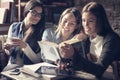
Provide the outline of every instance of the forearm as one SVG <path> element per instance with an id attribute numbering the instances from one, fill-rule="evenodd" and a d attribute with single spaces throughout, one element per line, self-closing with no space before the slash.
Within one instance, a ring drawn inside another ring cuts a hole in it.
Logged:
<path id="1" fill-rule="evenodd" d="M 102 66 L 98 64 L 91 62 L 84 58 L 80 55 L 76 53 L 74 56 L 73 61 L 73 69 L 76 70 L 81 70 L 92 74 L 96 76 L 97 77 L 101 77 L 104 72 L 106 69 Z"/>
<path id="2" fill-rule="evenodd" d="M 40 62 L 41 58 L 41 57 L 40 53 L 37 53 L 37 54 L 32 50 L 28 44 L 27 43 L 27 47 L 26 48 L 22 48 L 22 50 L 27 57 L 30 57 L 28 58 L 33 60 L 31 61 L 34 61 L 36 63 Z"/>

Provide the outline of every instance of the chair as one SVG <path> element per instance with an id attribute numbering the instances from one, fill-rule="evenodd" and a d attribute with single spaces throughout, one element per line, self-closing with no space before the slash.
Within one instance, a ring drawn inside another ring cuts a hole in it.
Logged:
<path id="1" fill-rule="evenodd" d="M 120 61 L 115 61 L 112 63 L 113 73 L 114 77 L 113 75 L 113 80 L 120 80 Z"/>
<path id="2" fill-rule="evenodd" d="M 7 64 L 8 62 L 9 57 L 5 52 L 4 50 L 0 50 L 0 73 L 2 71 Z"/>

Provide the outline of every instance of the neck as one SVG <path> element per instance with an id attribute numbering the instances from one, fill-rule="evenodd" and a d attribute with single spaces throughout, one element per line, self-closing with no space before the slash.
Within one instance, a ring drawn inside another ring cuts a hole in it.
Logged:
<path id="1" fill-rule="evenodd" d="M 92 40 L 93 39 L 97 36 L 97 35 L 98 34 L 94 34 L 90 36 Z"/>
<path id="2" fill-rule="evenodd" d="M 26 19 L 25 17 L 24 22 L 25 26 L 24 29 L 27 30 L 31 25 Z"/>
<path id="3" fill-rule="evenodd" d="M 62 35 L 61 39 L 62 37 L 62 41 L 66 41 L 69 37 L 71 35 Z"/>

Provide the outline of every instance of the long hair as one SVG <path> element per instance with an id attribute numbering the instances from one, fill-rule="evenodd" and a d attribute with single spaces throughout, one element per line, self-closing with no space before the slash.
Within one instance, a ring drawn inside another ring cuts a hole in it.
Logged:
<path id="1" fill-rule="evenodd" d="M 32 35 L 35 35 L 32 37 L 34 37 L 38 40 L 41 40 L 43 32 L 45 28 L 45 14 L 44 16 L 45 13 L 43 5 L 43 3 L 39 1 L 39 2 L 36 0 L 30 0 L 26 5 L 24 9 L 24 13 L 23 14 L 25 18 L 28 13 L 30 9 L 31 10 L 36 7 L 41 7 L 42 9 L 42 15 L 40 21 L 36 24 L 31 26 L 33 27 L 30 29 L 34 29 L 34 31 Z M 36 36 L 37 37 L 35 37 L 35 36 Z"/>
<path id="2" fill-rule="evenodd" d="M 89 12 L 93 14 L 97 19 L 96 24 L 96 30 L 98 35 L 103 36 L 112 31 L 113 31 L 108 20 L 104 7 L 100 4 L 95 2 L 91 2 L 87 4 L 83 7 L 83 9 L 81 13 L 82 14 L 85 12 Z"/>
<path id="3" fill-rule="evenodd" d="M 74 36 L 76 34 L 80 32 L 78 31 L 80 31 L 82 27 L 81 26 L 81 17 L 80 12 L 77 8 L 73 7 L 70 8 L 67 8 L 61 15 L 58 23 L 58 27 L 56 31 L 56 32 L 60 32 L 61 33 L 62 26 L 61 21 L 62 23 L 62 19 L 66 14 L 71 13 L 74 15 L 77 22 L 77 29 L 75 29 L 75 31 L 73 33 Z"/>
<path id="4" fill-rule="evenodd" d="M 28 2 L 25 7 L 24 10 L 24 14 L 23 12 L 25 18 L 28 13 L 30 9 L 31 10 L 36 7 L 41 7 L 42 9 L 42 15 L 40 20 L 37 24 L 33 25 L 32 24 L 32 28 L 31 26 L 26 32 L 26 35 L 23 39 L 24 41 L 28 43 L 33 50 L 35 52 L 39 52 L 40 50 L 39 46 L 37 42 L 38 40 L 39 42 L 42 38 L 42 35 L 45 28 L 45 17 L 44 13 L 45 15 L 44 10 L 43 3 L 39 1 L 35 0 L 32 0 L 28 1 Z"/>

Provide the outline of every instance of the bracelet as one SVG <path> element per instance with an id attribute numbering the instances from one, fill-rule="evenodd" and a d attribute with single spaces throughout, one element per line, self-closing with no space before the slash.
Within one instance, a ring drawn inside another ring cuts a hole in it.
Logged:
<path id="1" fill-rule="evenodd" d="M 72 60 L 73 59 L 65 58 L 61 58 L 61 61 L 64 62 L 71 62 Z"/>
<path id="2" fill-rule="evenodd" d="M 61 63 L 67 64 L 67 68 L 72 68 L 72 59 L 68 58 L 63 58 L 59 61 L 61 61 Z"/>
<path id="3" fill-rule="evenodd" d="M 62 63 L 66 65 L 66 68 L 63 70 L 66 70 L 69 75 L 74 74 L 73 66 L 72 62 L 73 64 L 72 59 L 68 58 L 62 58 L 61 60 L 61 64 Z"/>

